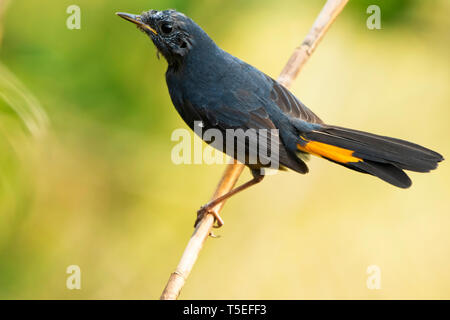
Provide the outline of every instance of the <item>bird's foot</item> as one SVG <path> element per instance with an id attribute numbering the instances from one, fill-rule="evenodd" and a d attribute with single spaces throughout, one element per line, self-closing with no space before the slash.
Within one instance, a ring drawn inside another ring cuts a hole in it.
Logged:
<path id="1" fill-rule="evenodd" d="M 214 228 L 219 228 L 223 226 L 224 225 L 224 221 L 223 220 L 218 213 L 213 210 L 209 204 L 207 204 L 203 206 L 197 211 L 197 218 L 195 222 L 194 227 L 197 227 L 198 223 L 208 214 L 210 214 L 214 216 L 215 220 Z"/>

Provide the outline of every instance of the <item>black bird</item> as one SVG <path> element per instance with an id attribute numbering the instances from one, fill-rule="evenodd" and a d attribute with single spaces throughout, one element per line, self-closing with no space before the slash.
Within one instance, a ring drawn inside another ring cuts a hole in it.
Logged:
<path id="1" fill-rule="evenodd" d="M 192 130 L 197 123 L 205 129 L 217 129 L 225 135 L 228 129 L 278 129 L 277 133 L 267 134 L 266 143 L 277 148 L 262 146 L 260 134 L 236 138 L 236 144 L 245 147 L 245 164 L 251 169 L 253 179 L 223 196 L 208 203 L 199 210 L 200 217 L 207 213 L 215 214 L 210 209 L 227 198 L 261 181 L 264 175 L 261 169 L 268 166 L 265 158 L 252 163 L 248 158 L 257 153 L 256 147 L 269 149 L 277 157 L 281 169 L 289 169 L 304 174 L 308 172 L 308 168 L 304 161 L 306 154 L 313 154 L 350 169 L 375 176 L 397 187 L 408 188 L 413 183 L 404 171 L 427 172 L 434 169 L 443 158 L 440 154 L 416 144 L 401 140 L 337 126 L 326 124 L 282 85 L 262 72 L 219 48 L 211 38 L 192 20 L 185 15 L 174 10 L 157 11 L 151 10 L 140 15 L 116 13 L 121 17 L 137 25 L 139 29 L 148 35 L 168 63 L 166 79 L 172 102 L 183 119 Z M 225 148 L 225 142 L 217 143 L 206 142 L 236 158 L 236 146 L 231 151 Z M 219 226 L 223 223 L 221 218 L 215 215 Z"/>

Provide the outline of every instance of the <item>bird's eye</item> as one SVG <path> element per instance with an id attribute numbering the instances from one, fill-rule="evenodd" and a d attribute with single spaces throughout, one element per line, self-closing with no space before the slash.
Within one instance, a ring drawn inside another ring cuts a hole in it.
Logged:
<path id="1" fill-rule="evenodd" d="M 169 34 L 173 31 L 173 27 L 172 25 L 168 23 L 165 23 L 161 25 L 161 31 L 165 34 Z"/>

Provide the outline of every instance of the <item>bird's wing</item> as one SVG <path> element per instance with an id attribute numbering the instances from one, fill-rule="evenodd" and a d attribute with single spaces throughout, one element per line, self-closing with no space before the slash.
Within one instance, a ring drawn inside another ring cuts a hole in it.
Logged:
<path id="1" fill-rule="evenodd" d="M 268 156 L 265 161 L 276 159 L 281 165 L 301 173 L 306 173 L 308 169 L 305 163 L 299 159 L 291 157 L 280 140 L 279 132 L 266 111 L 262 106 L 258 107 L 248 108 L 243 107 L 240 109 L 223 105 L 219 106 L 216 105 L 214 108 L 205 110 L 208 126 L 219 129 L 226 136 L 226 129 L 241 129 L 245 131 L 251 129 L 255 130 L 256 135 L 249 135 L 242 139 L 237 139 L 236 144 L 241 146 L 245 144 L 247 152 L 254 155 L 258 155 L 258 158 Z M 262 131 L 265 132 L 265 136 L 262 136 Z M 259 129 L 267 129 L 264 131 Z"/>
<path id="2" fill-rule="evenodd" d="M 300 119 L 310 123 L 321 124 L 324 122 L 301 102 L 285 87 L 278 82 L 273 79 L 269 77 L 269 79 L 273 84 L 271 93 L 270 98 L 283 112 L 294 118 Z"/>
<path id="3" fill-rule="evenodd" d="M 275 145 L 277 150 L 281 148 L 278 132 L 270 132 L 271 129 L 277 129 L 266 112 L 262 107 L 254 110 L 232 108 L 224 105 L 206 110 L 206 116 L 208 120 L 208 124 L 212 127 L 218 129 L 224 133 L 228 130 L 234 130 L 241 129 L 245 131 L 251 129 L 255 129 L 256 135 L 249 136 L 248 141 L 250 148 L 257 145 L 258 141 L 255 139 L 259 139 L 260 129 L 266 129 L 268 132 L 269 144 Z M 257 150 L 251 149 L 250 152 L 257 152 Z"/>

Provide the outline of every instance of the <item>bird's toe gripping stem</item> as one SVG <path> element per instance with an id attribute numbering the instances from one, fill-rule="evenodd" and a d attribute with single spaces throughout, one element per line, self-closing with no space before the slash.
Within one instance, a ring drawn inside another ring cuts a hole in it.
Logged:
<path id="1" fill-rule="evenodd" d="M 219 228 L 223 226 L 224 225 L 224 221 L 223 220 L 218 213 L 214 211 L 212 206 L 209 205 L 211 204 L 207 204 L 203 206 L 197 211 L 197 218 L 195 222 L 194 227 L 197 227 L 198 223 L 208 214 L 210 214 L 214 216 L 215 220 L 214 228 Z"/>

